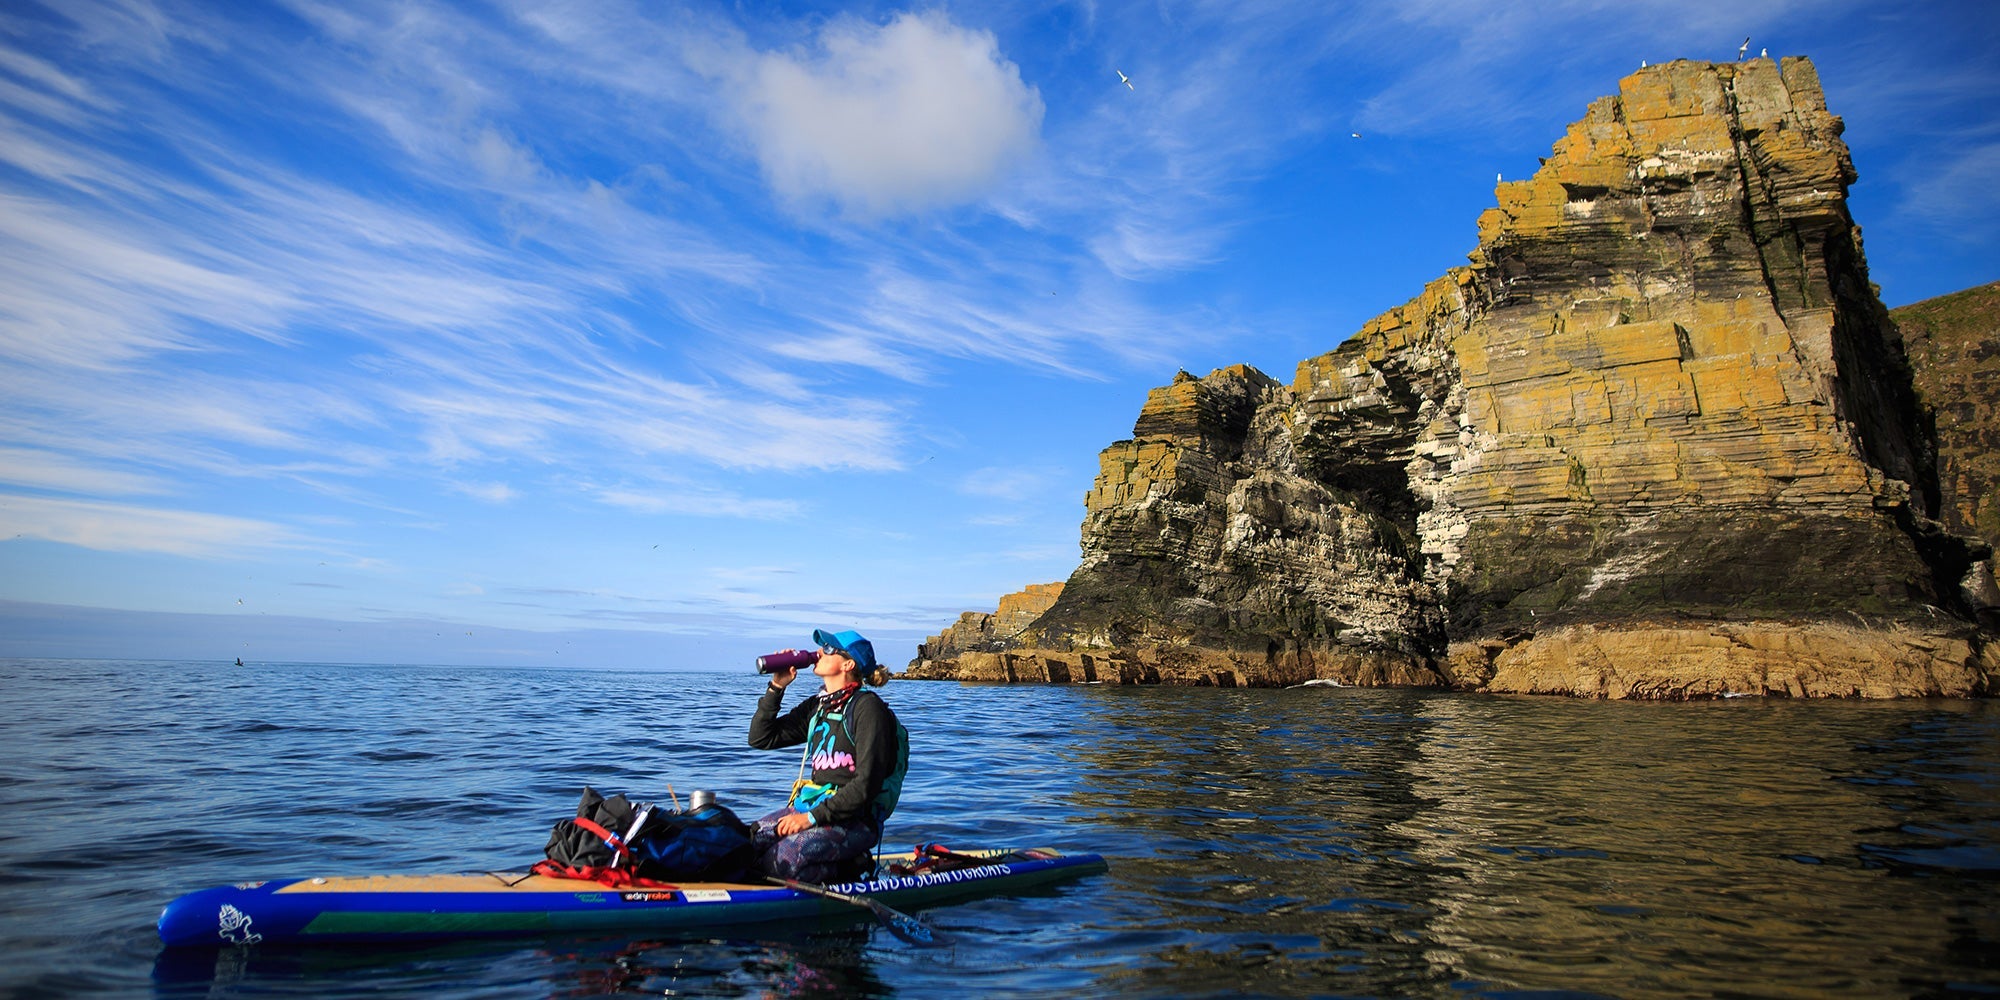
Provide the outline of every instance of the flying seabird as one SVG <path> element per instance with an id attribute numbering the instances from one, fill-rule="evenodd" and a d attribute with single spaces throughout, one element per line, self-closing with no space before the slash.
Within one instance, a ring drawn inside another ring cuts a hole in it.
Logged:
<path id="1" fill-rule="evenodd" d="M 1129 78 L 1124 74 L 1121 69 L 1113 68 L 1119 78 L 1128 88 L 1128 90 L 1135 90 Z"/>
<path id="2" fill-rule="evenodd" d="M 1358 132 L 1351 132 L 1351 137 L 1357 139 L 1361 138 L 1361 134 Z"/>
<path id="3" fill-rule="evenodd" d="M 1738 60 L 1745 58 L 1751 39 L 1747 37 L 1739 48 Z"/>

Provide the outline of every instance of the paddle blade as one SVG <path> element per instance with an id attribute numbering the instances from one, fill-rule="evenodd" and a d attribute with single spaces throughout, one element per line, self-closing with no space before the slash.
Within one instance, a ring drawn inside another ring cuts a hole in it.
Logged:
<path id="1" fill-rule="evenodd" d="M 900 939 L 906 942 L 922 946 L 939 946 L 947 943 L 933 928 L 911 916 L 892 909 L 872 899 L 862 899 L 864 903 L 884 926 Z"/>

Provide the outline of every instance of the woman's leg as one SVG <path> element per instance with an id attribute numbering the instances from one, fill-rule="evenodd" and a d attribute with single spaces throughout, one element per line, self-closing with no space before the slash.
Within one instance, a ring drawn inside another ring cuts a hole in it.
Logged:
<path id="1" fill-rule="evenodd" d="M 834 824 L 812 827 L 781 840 L 775 836 L 776 821 L 793 811 L 786 807 L 757 821 L 754 841 L 761 849 L 753 869 L 776 877 L 818 883 L 837 879 L 849 869 L 854 860 L 866 854 L 876 844 L 877 834 L 872 824 L 862 823 L 848 825 Z"/>

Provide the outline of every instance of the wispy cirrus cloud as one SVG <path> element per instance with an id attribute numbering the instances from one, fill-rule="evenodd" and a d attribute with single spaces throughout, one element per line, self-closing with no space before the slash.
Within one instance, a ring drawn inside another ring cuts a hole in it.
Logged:
<path id="1" fill-rule="evenodd" d="M 2000 143 L 1976 143 L 1962 150 L 1907 187 L 1901 204 L 1904 210 L 1934 227 L 1966 240 L 1977 239 L 1980 232 L 1990 232 L 2000 225 L 2000 194 L 1995 191 L 1994 178 L 2000 175 Z"/>
<path id="2" fill-rule="evenodd" d="M 78 452 L 148 454 L 161 466 L 201 438 L 279 449 L 315 448 L 329 425 L 377 432 L 379 459 L 446 463 L 555 456 L 579 443 L 694 455 L 723 468 L 782 463 L 887 465 L 894 436 L 883 408 L 847 410 L 820 420 L 810 411 L 738 404 L 726 379 L 677 380 L 626 360 L 623 348 L 662 340 L 635 321 L 630 296 L 661 278 L 688 279 L 711 290 L 746 286 L 767 269 L 757 256 L 722 246 L 666 215 L 637 208 L 613 186 L 552 172 L 490 127 L 425 152 L 432 158 L 394 184 L 445 187 L 469 173 L 504 201 L 508 243 L 481 232 L 458 198 L 385 196 L 303 173 L 298 165 L 233 143 L 197 112 L 163 104 L 149 82 L 193 75 L 157 37 L 121 38 L 145 72 L 104 82 L 138 113 L 89 119 L 109 98 L 15 49 L 1 62 L 68 115 L 5 119 L 11 134 L 24 138 L 0 156 L 32 180 L 0 183 L 0 296 L 0 358 L 13 382 L 48 387 L 21 402 L 31 425 L 59 426 Z M 310 64 L 283 87 L 360 75 L 323 54 L 294 53 Z M 126 153 L 133 138 L 170 146 L 178 169 Z M 172 131 L 135 132 L 125 122 L 172 121 Z M 800 443 L 763 450 L 742 448 L 743 439 Z M 293 95 L 326 108 L 324 91 Z M 59 125 L 94 124 L 84 135 Z M 724 328 L 708 317 L 696 330 Z M 300 369 L 306 357 L 331 363 Z M 261 37 L 245 47 L 269 52 Z"/>
<path id="3" fill-rule="evenodd" d="M 102 466 L 59 453 L 37 449 L 0 446 L 0 481 L 19 487 L 101 495 L 123 495 L 164 493 L 167 485 L 157 477 Z"/>
<path id="4" fill-rule="evenodd" d="M 294 530 L 268 521 L 209 513 L 70 499 L 0 493 L 0 537 L 37 539 L 101 550 L 160 553 L 196 557 L 231 557 L 266 548 L 299 545 L 306 540 Z"/>
<path id="5" fill-rule="evenodd" d="M 799 502 L 780 498 L 747 497 L 740 494 L 692 487 L 685 484 L 662 483 L 651 486 L 622 486 L 596 488 L 595 495 L 599 501 L 611 506 L 651 514 L 677 514 L 701 516 L 725 516 L 755 519 L 780 520 L 798 516 L 804 507 Z"/>
<path id="6" fill-rule="evenodd" d="M 1050 477 L 1039 471 L 1014 467 L 988 467 L 975 470 L 963 477 L 958 484 L 958 491 L 966 495 L 1011 501 L 1018 501 L 1040 494 L 1047 486 Z"/>

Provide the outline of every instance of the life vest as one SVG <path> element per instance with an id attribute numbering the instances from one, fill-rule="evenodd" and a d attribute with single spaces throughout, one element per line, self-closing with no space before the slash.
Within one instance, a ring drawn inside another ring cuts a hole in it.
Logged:
<path id="1" fill-rule="evenodd" d="M 801 762 L 800 777 L 794 784 L 790 806 L 800 812 L 806 812 L 835 794 L 843 786 L 837 782 L 816 782 L 807 778 L 807 767 L 819 770 L 818 760 L 831 758 L 836 748 L 834 724 L 839 723 L 849 748 L 854 748 L 855 742 L 852 717 L 847 709 L 853 698 L 864 692 L 856 692 L 822 706 L 811 718 Z M 909 753 L 908 729 L 897 718 L 895 763 L 890 774 L 884 778 L 880 791 L 873 802 L 877 826 L 888 820 L 898 802 L 908 769 Z"/>

